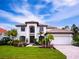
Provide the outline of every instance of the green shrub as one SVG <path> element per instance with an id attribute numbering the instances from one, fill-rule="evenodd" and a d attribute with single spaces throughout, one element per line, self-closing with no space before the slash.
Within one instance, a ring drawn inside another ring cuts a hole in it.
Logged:
<path id="1" fill-rule="evenodd" d="M 78 46 L 79 46 L 79 34 L 75 35 L 73 37 L 73 45 Z"/>
<path id="2" fill-rule="evenodd" d="M 19 40 L 13 40 L 12 45 L 16 47 L 23 47 L 27 45 L 27 42 L 26 42 Z"/>
<path id="3" fill-rule="evenodd" d="M 24 42 L 19 42 L 18 45 L 18 47 L 25 47 L 27 44 Z"/>
<path id="4" fill-rule="evenodd" d="M 19 40 L 13 40 L 13 46 L 18 46 L 19 42 L 22 42 Z"/>
<path id="5" fill-rule="evenodd" d="M 79 42 L 74 42 L 73 45 L 75 46 L 79 46 Z"/>
<path id="6" fill-rule="evenodd" d="M 7 42 L 11 40 L 9 37 L 3 37 L 0 41 L 0 45 L 8 45 L 8 43 Z"/>
<path id="7" fill-rule="evenodd" d="M 8 45 L 12 45 L 13 43 L 13 41 L 11 40 L 7 42 Z"/>

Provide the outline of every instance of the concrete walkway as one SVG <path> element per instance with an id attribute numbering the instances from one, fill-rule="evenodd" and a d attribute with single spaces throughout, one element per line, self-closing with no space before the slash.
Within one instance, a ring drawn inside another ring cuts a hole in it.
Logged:
<path id="1" fill-rule="evenodd" d="M 67 56 L 67 59 L 79 59 L 79 47 L 68 45 L 54 45 L 54 47 L 60 51 L 65 55 Z"/>

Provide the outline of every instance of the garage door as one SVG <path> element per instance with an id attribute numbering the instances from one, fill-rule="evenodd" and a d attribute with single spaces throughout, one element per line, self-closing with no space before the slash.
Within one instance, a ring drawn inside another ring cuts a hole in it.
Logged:
<path id="1" fill-rule="evenodd" d="M 66 34 L 61 35 L 59 34 L 55 34 L 54 36 L 54 40 L 51 41 L 51 44 L 72 44 L 72 35 Z"/>

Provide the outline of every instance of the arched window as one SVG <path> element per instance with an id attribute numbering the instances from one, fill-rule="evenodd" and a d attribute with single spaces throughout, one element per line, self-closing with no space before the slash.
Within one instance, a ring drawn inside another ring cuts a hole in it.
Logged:
<path id="1" fill-rule="evenodd" d="M 34 26 L 30 26 L 30 33 L 34 33 L 35 31 L 35 27 Z"/>

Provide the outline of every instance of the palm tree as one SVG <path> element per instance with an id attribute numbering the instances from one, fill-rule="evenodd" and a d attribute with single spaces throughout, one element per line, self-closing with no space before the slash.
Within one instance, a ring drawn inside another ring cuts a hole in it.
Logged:
<path id="1" fill-rule="evenodd" d="M 17 30 L 13 29 L 12 31 L 11 29 L 11 35 L 13 36 L 13 40 L 17 35 Z"/>
<path id="2" fill-rule="evenodd" d="M 7 37 L 8 35 L 11 39 L 15 39 L 13 38 L 16 37 L 17 35 L 17 30 L 13 29 L 6 32 Z"/>
<path id="3" fill-rule="evenodd" d="M 50 43 L 53 39 L 54 41 L 54 38 L 52 34 L 47 34 L 47 35 L 45 39 L 45 47 L 50 47 L 51 46 Z"/>

